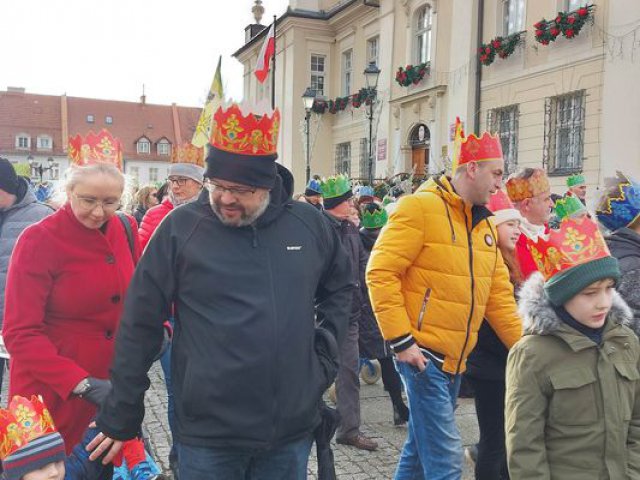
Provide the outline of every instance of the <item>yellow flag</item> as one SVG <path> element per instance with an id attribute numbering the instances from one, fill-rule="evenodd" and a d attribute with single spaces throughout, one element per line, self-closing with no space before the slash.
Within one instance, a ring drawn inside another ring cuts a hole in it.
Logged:
<path id="1" fill-rule="evenodd" d="M 216 70 L 205 105 L 204 106 L 191 142 L 196 147 L 201 148 L 208 144 L 211 132 L 213 115 L 218 107 L 222 104 L 224 97 L 221 74 L 221 57 L 220 55 Z"/>
<path id="2" fill-rule="evenodd" d="M 454 140 L 453 156 L 452 165 L 452 175 L 456 171 L 459 165 L 459 159 L 461 148 L 461 144 L 465 137 L 462 124 L 459 118 L 460 117 L 456 117 Z"/>

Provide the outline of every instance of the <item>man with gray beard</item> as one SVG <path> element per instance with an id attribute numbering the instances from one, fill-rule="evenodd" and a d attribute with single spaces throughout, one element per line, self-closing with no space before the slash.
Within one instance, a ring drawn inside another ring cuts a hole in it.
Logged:
<path id="1" fill-rule="evenodd" d="M 144 415 L 144 393 L 150 384 L 146 373 L 162 341 L 162 319 L 174 304 L 175 318 L 172 358 L 172 374 L 176 412 L 176 432 L 180 480 L 305 479 L 313 435 L 320 422 L 320 405 L 323 393 L 337 376 L 339 345 L 346 333 L 354 285 L 348 256 L 329 220 L 312 206 L 292 200 L 293 178 L 288 170 L 275 162 L 280 113 L 256 115 L 233 105 L 215 112 L 204 189 L 198 200 L 173 211 L 159 226 L 137 268 L 128 292 L 117 341 L 111 379 L 114 386 L 96 421 L 101 432 L 89 446 L 92 460 L 107 452 L 104 462 L 109 462 L 121 447 L 121 442 L 136 435 Z"/>

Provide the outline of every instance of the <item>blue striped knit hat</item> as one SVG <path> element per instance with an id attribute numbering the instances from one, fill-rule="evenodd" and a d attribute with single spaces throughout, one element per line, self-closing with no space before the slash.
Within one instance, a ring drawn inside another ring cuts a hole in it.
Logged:
<path id="1" fill-rule="evenodd" d="M 63 439 L 59 433 L 57 432 L 45 435 L 33 440 L 10 455 L 1 462 L 6 480 L 19 480 L 27 474 L 38 469 L 42 468 L 51 463 L 65 460 L 65 448 Z"/>

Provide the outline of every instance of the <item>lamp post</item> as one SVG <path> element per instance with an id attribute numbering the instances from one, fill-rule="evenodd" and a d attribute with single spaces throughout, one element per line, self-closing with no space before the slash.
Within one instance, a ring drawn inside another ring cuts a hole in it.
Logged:
<path id="1" fill-rule="evenodd" d="M 33 156 L 29 155 L 27 159 L 31 169 L 35 174 L 39 176 L 41 184 L 43 180 L 43 175 L 45 171 L 51 171 L 53 168 L 54 160 L 52 157 L 48 157 L 47 162 L 48 166 L 44 168 L 41 163 L 34 160 Z"/>
<path id="2" fill-rule="evenodd" d="M 306 146 L 306 181 L 308 185 L 310 178 L 310 153 L 311 155 L 310 146 L 310 122 L 311 112 L 315 101 L 316 95 L 316 91 L 308 87 L 302 96 L 305 113 L 305 124 Z"/>
<path id="3" fill-rule="evenodd" d="M 372 187 L 373 185 L 373 121 L 375 101 L 377 96 L 377 87 L 379 76 L 381 71 L 374 62 L 370 62 L 364 71 L 365 81 L 368 94 L 367 95 L 366 103 L 368 104 L 368 108 L 366 111 L 366 115 L 369 120 L 369 160 L 368 164 L 369 176 L 369 183 Z"/>

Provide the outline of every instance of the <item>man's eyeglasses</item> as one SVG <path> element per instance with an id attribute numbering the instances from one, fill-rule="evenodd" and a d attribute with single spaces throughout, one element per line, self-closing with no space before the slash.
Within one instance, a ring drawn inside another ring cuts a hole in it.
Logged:
<path id="1" fill-rule="evenodd" d="M 248 197 L 252 195 L 256 192 L 256 189 L 251 187 L 225 187 L 210 180 L 206 182 L 205 187 L 212 193 L 218 193 L 222 194 L 226 192 L 237 198 L 244 198 Z"/>
<path id="2" fill-rule="evenodd" d="M 121 205 L 120 200 L 108 200 L 100 201 L 95 198 L 91 197 L 80 196 L 75 194 L 73 194 L 77 201 L 80 207 L 88 211 L 92 211 L 99 206 L 106 212 L 115 212 Z"/>
<path id="3" fill-rule="evenodd" d="M 179 186 L 184 186 L 189 179 L 190 178 L 181 177 L 177 177 L 171 178 L 171 176 L 168 180 L 170 184 L 176 184 Z"/>

